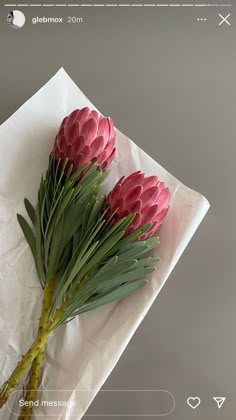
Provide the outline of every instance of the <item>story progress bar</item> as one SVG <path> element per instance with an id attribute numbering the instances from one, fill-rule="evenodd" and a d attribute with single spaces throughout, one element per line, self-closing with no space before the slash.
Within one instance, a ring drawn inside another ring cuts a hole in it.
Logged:
<path id="1" fill-rule="evenodd" d="M 113 3 L 95 4 L 78 4 L 74 3 L 68 4 L 21 4 L 17 3 L 19 4 L 6 4 L 3 6 L 8 7 L 230 7 L 233 5 L 231 4 L 202 4 L 180 3 L 173 3 L 169 4 L 167 3 L 159 4 L 161 3 L 139 4 L 131 4 L 133 3 L 127 4 L 117 3 L 111 4 Z"/>

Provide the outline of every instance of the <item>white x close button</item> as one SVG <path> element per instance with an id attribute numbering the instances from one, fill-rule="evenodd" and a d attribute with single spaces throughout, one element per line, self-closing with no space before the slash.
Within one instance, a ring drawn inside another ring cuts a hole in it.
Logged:
<path id="1" fill-rule="evenodd" d="M 229 26 L 231 26 L 231 24 L 228 20 L 228 18 L 232 15 L 230 14 L 229 14 L 225 17 L 223 16 L 219 13 L 220 18 L 222 19 L 219 24 L 220 27 L 223 23 L 224 23 L 228 25 Z"/>

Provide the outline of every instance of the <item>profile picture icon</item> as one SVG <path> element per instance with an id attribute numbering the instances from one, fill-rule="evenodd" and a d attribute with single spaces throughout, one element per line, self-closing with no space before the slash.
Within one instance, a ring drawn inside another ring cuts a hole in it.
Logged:
<path id="1" fill-rule="evenodd" d="M 25 16 L 22 12 L 17 10 L 12 10 L 14 11 L 10 11 L 7 16 L 7 22 L 10 27 L 14 29 L 18 29 L 23 27 L 25 23 Z"/>

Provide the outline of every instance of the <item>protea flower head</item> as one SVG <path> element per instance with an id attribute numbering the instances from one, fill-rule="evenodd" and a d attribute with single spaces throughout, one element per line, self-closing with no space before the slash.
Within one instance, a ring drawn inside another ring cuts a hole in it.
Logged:
<path id="1" fill-rule="evenodd" d="M 105 202 L 104 208 L 110 207 L 105 215 L 108 220 L 115 211 L 114 219 L 114 223 L 131 213 L 136 215 L 126 231 L 126 235 L 131 233 L 135 230 L 146 224 L 152 223 L 152 225 L 148 231 L 138 238 L 140 240 L 144 240 L 151 237 L 156 233 L 168 211 L 170 196 L 170 192 L 163 182 L 160 181 L 157 176 L 151 176 L 147 177 L 141 171 L 137 171 L 126 177 L 123 176 L 116 184 L 113 189 L 108 195 Z"/>
<path id="2" fill-rule="evenodd" d="M 96 161 L 102 171 L 107 167 L 114 157 L 115 153 L 115 141 L 116 135 L 112 119 L 101 116 L 97 111 L 86 108 L 75 110 L 62 121 L 59 131 L 56 137 L 52 155 L 57 159 L 68 160 L 68 167 L 72 162 L 75 170 L 81 165 L 87 162 L 91 162 L 91 164 L 86 167 L 86 171 Z"/>

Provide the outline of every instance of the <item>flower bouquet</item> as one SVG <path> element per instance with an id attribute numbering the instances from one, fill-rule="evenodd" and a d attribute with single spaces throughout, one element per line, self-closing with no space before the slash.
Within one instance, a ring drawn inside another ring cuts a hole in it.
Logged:
<path id="1" fill-rule="evenodd" d="M 32 401 L 36 398 L 41 379 L 47 341 L 53 335 L 57 335 L 58 331 L 72 325 L 75 333 L 75 321 L 86 316 L 85 312 L 98 313 L 102 321 L 102 314 L 98 309 L 114 301 L 125 302 L 130 305 L 143 294 L 147 302 L 146 311 L 156 293 L 145 294 L 148 279 L 152 282 L 159 259 L 155 250 L 160 241 L 156 235 L 168 211 L 170 198 L 177 192 L 172 183 L 166 183 L 154 173 L 146 172 L 141 166 L 132 171 L 122 173 L 117 167 L 122 162 L 118 158 L 114 166 L 116 155 L 116 132 L 111 119 L 102 117 L 97 111 L 88 106 L 77 109 L 65 115 L 58 131 L 45 175 L 42 177 L 34 205 L 26 198 L 24 203 L 27 217 L 18 214 L 18 221 L 31 251 L 37 276 L 43 290 L 43 295 L 38 330 L 24 352 L 16 367 L 11 370 L 1 385 L 0 398 L 0 406 L 4 405 L 17 385 L 25 379 L 25 373 L 29 371 L 24 394 L 24 401 Z M 198 205 L 198 220 L 191 224 L 192 234 L 209 206 L 201 196 L 201 215 Z M 32 411 L 32 405 L 24 405 L 19 416 L 21 420 L 30 418 Z M 109 190 L 107 180 L 112 176 L 113 170 L 116 174 L 113 179 L 121 175 Z M 185 238 L 178 250 L 179 256 L 183 248 L 189 239 Z M 134 324 L 126 329 L 127 338 L 134 329 Z M 165 244 L 170 234 L 165 236 L 163 231 L 161 238 Z M 171 268 L 170 263 L 164 275 L 168 276 Z M 106 372 L 103 376 L 100 372 L 100 381 L 105 381 Z M 137 155 L 133 159 L 139 167 Z M 136 319 L 141 308 L 135 310 Z M 172 257 L 172 266 L 177 255 Z M 174 227 L 170 224 L 168 230 Z M 160 275 L 164 273 L 163 266 Z M 184 197 L 182 204 L 186 202 Z M 142 317 L 145 311 L 143 307 Z"/>

